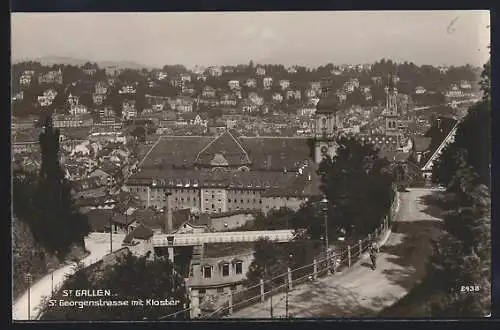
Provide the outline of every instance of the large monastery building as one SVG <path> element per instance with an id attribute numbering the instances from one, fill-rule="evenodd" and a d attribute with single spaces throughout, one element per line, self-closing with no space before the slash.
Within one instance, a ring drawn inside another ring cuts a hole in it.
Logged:
<path id="1" fill-rule="evenodd" d="M 316 174 L 317 166 L 325 156 L 333 157 L 336 152 L 338 138 L 342 131 L 338 98 L 327 82 L 323 88 L 321 98 L 317 105 L 315 124 L 315 132 L 313 138 L 301 137 L 246 137 L 240 136 L 228 129 L 217 137 L 197 136 L 162 136 L 152 147 L 141 164 L 140 171 L 127 180 L 127 185 L 132 193 L 137 194 L 146 207 L 181 209 L 188 208 L 199 213 L 221 213 L 242 210 L 259 210 L 266 212 L 274 208 L 287 207 L 297 210 L 302 203 L 312 197 L 320 196 L 319 179 Z M 380 137 L 360 136 L 363 141 L 375 144 L 391 160 L 396 160 L 395 153 L 405 153 L 402 132 L 398 123 L 398 113 L 395 99 L 397 92 L 394 87 L 387 88 L 386 134 Z"/>

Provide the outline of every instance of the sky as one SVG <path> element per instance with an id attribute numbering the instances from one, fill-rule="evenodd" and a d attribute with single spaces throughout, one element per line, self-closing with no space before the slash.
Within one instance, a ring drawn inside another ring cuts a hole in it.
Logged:
<path id="1" fill-rule="evenodd" d="M 314 66 L 329 64 L 357 64 L 372 63 L 382 58 L 432 65 L 482 65 L 489 59 L 490 28 L 490 16 L 488 11 L 380 11 L 346 12 L 321 11 L 317 12 L 266 12 L 132 13 L 13 13 L 11 17 L 12 60 L 32 59 L 50 56 L 59 56 L 96 61 L 133 61 L 147 66 L 160 67 L 167 64 L 181 64 L 191 67 L 195 65 L 230 65 L 247 63 L 252 60 L 256 63 Z"/>

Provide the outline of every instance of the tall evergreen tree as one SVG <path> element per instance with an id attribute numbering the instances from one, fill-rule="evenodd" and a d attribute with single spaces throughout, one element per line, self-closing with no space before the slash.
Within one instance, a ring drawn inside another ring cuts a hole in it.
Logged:
<path id="1" fill-rule="evenodd" d="M 90 231 L 86 217 L 78 212 L 73 204 L 71 193 L 71 184 L 64 176 L 59 160 L 59 130 L 53 128 L 51 116 L 47 116 L 43 123 L 43 130 L 39 138 L 41 150 L 41 166 L 38 181 L 33 200 L 33 212 L 29 220 L 35 239 L 51 253 L 56 255 L 61 260 L 65 258 L 74 244 L 84 246 L 84 238 Z"/>

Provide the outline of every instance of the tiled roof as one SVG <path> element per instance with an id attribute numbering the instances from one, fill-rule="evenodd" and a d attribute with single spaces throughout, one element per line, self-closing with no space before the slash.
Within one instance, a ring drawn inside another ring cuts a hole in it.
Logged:
<path id="1" fill-rule="evenodd" d="M 293 138 L 271 137 L 242 137 L 240 140 L 243 147 L 247 150 L 251 160 L 253 170 L 272 170 L 281 171 L 285 169 L 289 171 L 293 171 L 300 167 L 306 161 L 312 162 L 312 152 L 308 138 Z"/>
<path id="2" fill-rule="evenodd" d="M 155 210 L 151 208 L 145 209 L 138 209 L 129 217 L 142 224 L 146 226 L 151 229 L 158 229 L 162 228 L 163 222 L 163 215 Z"/>
<path id="3" fill-rule="evenodd" d="M 199 153 L 207 146 L 209 147 L 200 154 L 199 161 L 203 164 L 210 163 L 217 152 L 222 153 L 225 159 L 230 163 L 232 162 L 238 164 L 245 163 L 239 159 L 245 156 L 245 150 L 250 159 L 252 170 L 274 170 L 281 171 L 285 168 L 290 171 L 299 168 L 305 160 L 312 160 L 310 144 L 307 138 L 258 137 L 238 137 L 232 134 L 224 134 L 215 142 L 208 146 L 214 139 L 213 137 L 199 136 L 184 137 L 174 136 L 164 136 L 155 146 L 143 163 L 143 167 L 147 168 L 156 165 L 162 164 L 166 167 L 192 167 Z M 237 140 L 242 148 L 235 142 L 231 136 Z M 228 157 L 224 156 L 224 151 Z"/>
<path id="4" fill-rule="evenodd" d="M 164 136 L 153 149 L 145 160 L 142 166 L 146 167 L 161 164 L 168 166 L 176 165 L 177 166 L 192 166 L 199 151 L 214 139 L 214 137 L 202 136 Z"/>
<path id="5" fill-rule="evenodd" d="M 316 113 L 320 114 L 323 113 L 333 113 L 339 111 L 340 109 L 339 103 L 337 97 L 334 93 L 329 93 L 326 97 L 322 97 L 316 106 Z"/>
<path id="6" fill-rule="evenodd" d="M 414 139 L 414 148 L 416 152 L 423 152 L 427 150 L 430 146 L 431 142 L 432 139 L 430 137 L 416 136 Z"/>
<path id="7" fill-rule="evenodd" d="M 235 166 L 250 165 L 250 160 L 247 151 L 242 146 L 240 141 L 229 131 L 226 131 L 219 136 L 200 151 L 196 158 L 195 163 L 201 165 L 210 165 L 213 161 L 217 161 L 219 159 L 227 162 L 229 166 Z"/>
<path id="8" fill-rule="evenodd" d="M 250 209 L 246 210 L 236 210 L 224 212 L 210 214 L 209 217 L 214 219 L 216 218 L 220 218 L 227 217 L 240 214 L 254 214 L 256 215 L 260 213 L 260 211 L 259 210 L 255 210 Z"/>
<path id="9" fill-rule="evenodd" d="M 313 171 L 311 174 L 311 181 L 307 174 L 299 175 L 292 181 L 287 185 L 281 185 L 267 190 L 260 195 L 263 197 L 305 197 L 318 196 L 322 194 L 318 188 L 318 177 Z"/>
<path id="10" fill-rule="evenodd" d="M 153 235 L 153 231 L 149 228 L 141 224 L 128 234 L 122 242 L 126 244 L 131 243 L 134 238 L 137 239 L 145 240 L 151 238 Z"/>
<path id="11" fill-rule="evenodd" d="M 99 177 L 90 177 L 84 179 L 72 181 L 71 184 L 74 190 L 77 192 L 90 189 L 96 189 L 100 187 L 102 187 L 101 178 Z"/>

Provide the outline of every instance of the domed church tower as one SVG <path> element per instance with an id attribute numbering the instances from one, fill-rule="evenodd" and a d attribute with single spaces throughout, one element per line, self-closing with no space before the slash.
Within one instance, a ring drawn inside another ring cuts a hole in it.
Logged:
<path id="1" fill-rule="evenodd" d="M 315 132 L 314 155 L 315 163 L 320 163 L 325 156 L 335 157 L 336 152 L 336 141 L 341 123 L 340 122 L 339 114 L 340 106 L 336 95 L 332 87 L 332 81 L 330 80 L 323 81 L 321 98 L 316 107 L 315 118 L 316 116 Z"/>

